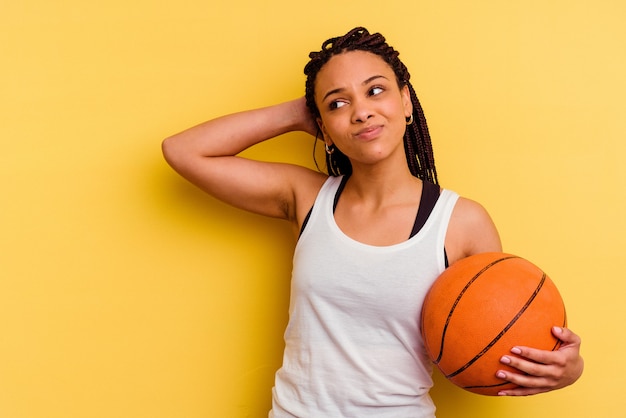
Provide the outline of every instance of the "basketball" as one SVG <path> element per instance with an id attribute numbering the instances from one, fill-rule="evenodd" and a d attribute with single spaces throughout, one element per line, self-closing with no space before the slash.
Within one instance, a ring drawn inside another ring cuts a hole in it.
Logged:
<path id="1" fill-rule="evenodd" d="M 501 363 L 500 359 L 503 355 L 514 356 L 510 351 L 514 346 L 525 346 L 547 350 L 556 350 L 561 342 L 552 335 L 551 326 L 566 326 L 566 316 L 564 304 L 558 290 L 552 281 L 541 269 L 530 262 L 517 256 L 503 253 L 482 253 L 465 258 L 455 263 L 443 272 L 433 284 L 424 301 L 421 319 L 421 331 L 428 356 L 448 380 L 467 391 L 484 395 L 496 395 L 501 390 L 515 388 L 514 384 L 496 378 L 496 371 L 501 370 L 519 371 Z"/>

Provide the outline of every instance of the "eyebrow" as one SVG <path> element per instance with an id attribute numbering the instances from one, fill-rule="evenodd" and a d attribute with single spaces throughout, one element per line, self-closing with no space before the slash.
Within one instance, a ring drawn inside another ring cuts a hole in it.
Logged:
<path id="1" fill-rule="evenodd" d="M 375 80 L 379 78 L 383 78 L 387 80 L 388 80 L 386 76 L 380 75 L 375 75 L 371 77 L 370 77 L 362 82 L 361 84 L 362 86 L 366 85 Z M 323 101 L 325 101 L 327 97 L 333 94 L 342 92 L 345 88 L 338 88 L 331 90 L 325 94 L 322 100 Z"/>

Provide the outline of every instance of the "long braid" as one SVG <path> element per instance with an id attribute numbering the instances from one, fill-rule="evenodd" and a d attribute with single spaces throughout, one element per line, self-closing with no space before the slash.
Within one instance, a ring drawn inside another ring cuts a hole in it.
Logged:
<path id="1" fill-rule="evenodd" d="M 413 151 L 407 151 L 407 159 L 409 166 L 413 165 L 414 169 L 410 169 L 413 175 L 436 184 L 438 184 L 438 180 L 437 175 L 432 144 L 425 116 L 418 98 L 410 82 L 407 82 L 413 107 L 413 112 L 414 122 L 408 126 L 405 135 L 405 148 L 407 148 L 406 144 L 416 145 L 417 149 Z"/>
<path id="2" fill-rule="evenodd" d="M 421 106 L 414 90 L 409 81 L 410 75 L 406 67 L 399 58 L 399 54 L 394 48 L 387 44 L 385 38 L 379 33 L 371 34 L 364 27 L 357 27 L 342 36 L 329 39 L 323 43 L 320 51 L 314 51 L 309 54 L 310 60 L 304 68 L 304 72 L 307 77 L 305 87 L 305 95 L 308 108 L 314 116 L 319 117 L 320 113 L 315 103 L 314 93 L 315 81 L 318 73 L 325 64 L 334 56 L 344 52 L 357 50 L 369 52 L 379 56 L 394 70 L 399 88 L 408 86 L 413 106 L 413 114 L 414 122 L 407 127 L 404 137 L 404 144 L 408 166 L 413 175 L 423 180 L 438 184 L 434 160 L 434 155 L 425 117 Z M 332 153 L 326 155 L 326 162 L 329 174 L 334 176 L 351 174 L 352 168 L 350 161 L 338 148 L 334 147 Z"/>

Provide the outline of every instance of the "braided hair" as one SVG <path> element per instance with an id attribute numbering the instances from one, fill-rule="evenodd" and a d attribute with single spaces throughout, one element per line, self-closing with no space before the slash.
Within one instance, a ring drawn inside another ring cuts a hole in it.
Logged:
<path id="1" fill-rule="evenodd" d="M 320 113 L 315 102 L 314 93 L 315 83 L 317 75 L 323 66 L 335 55 L 350 51 L 364 51 L 372 53 L 382 58 L 394 71 L 399 88 L 408 87 L 413 108 L 413 117 L 414 122 L 407 126 L 404 136 L 404 146 L 408 165 L 411 172 L 415 177 L 437 184 L 438 182 L 431 140 L 422 108 L 414 90 L 409 81 L 410 77 L 408 70 L 399 58 L 399 53 L 394 48 L 387 44 L 385 38 L 379 33 L 371 34 L 364 27 L 356 27 L 343 36 L 328 39 L 322 44 L 321 51 L 309 53 L 310 60 L 304 68 L 304 72 L 307 77 L 305 87 L 305 94 L 307 106 L 314 117 L 320 117 Z M 352 167 L 349 158 L 334 146 L 333 152 L 326 155 L 326 162 L 330 176 L 351 175 Z"/>

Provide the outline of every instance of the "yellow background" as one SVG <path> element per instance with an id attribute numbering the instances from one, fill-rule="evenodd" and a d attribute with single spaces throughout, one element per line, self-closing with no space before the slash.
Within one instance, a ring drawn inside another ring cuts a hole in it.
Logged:
<path id="1" fill-rule="evenodd" d="M 559 286 L 567 305 L 570 325 L 582 338 L 587 371 L 575 386 L 550 394 L 520 399 L 501 399 L 468 394 L 437 377 L 438 417 L 626 417 L 624 344 L 625 295 L 624 265 L 626 202 L 625 135 L 626 3 L 618 0 L 338 1 L 297 2 L 290 0 L 251 1 L 197 0 L 164 1 L 0 0 L 0 418 L 262 417 L 269 408 L 273 373 L 280 364 L 293 239 L 286 224 L 234 210 L 206 196 L 171 172 L 160 155 L 161 138 L 212 117 L 303 95 L 303 69 L 309 51 L 318 49 L 322 41 L 360 24 L 384 34 L 401 53 L 428 117 L 442 184 L 486 205 L 499 227 L 506 251 L 524 256 L 542 266 Z M 292 133 L 248 153 L 258 158 L 295 161 L 312 166 L 312 138 Z"/>

